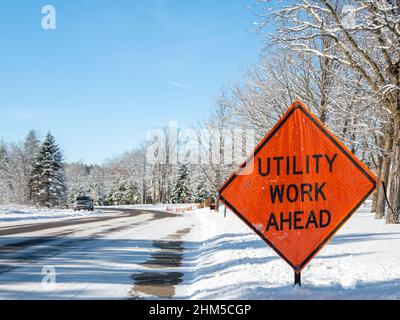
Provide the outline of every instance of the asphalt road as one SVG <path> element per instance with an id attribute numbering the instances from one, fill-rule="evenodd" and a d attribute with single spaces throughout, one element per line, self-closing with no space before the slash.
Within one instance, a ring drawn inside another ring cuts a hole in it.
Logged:
<path id="1" fill-rule="evenodd" d="M 127 261 L 134 264 L 132 268 L 126 270 L 125 274 L 121 274 L 121 283 L 125 283 L 127 274 L 132 285 L 131 290 L 126 294 L 132 298 L 140 298 L 142 294 L 157 298 L 172 298 L 175 294 L 175 286 L 181 282 L 183 275 L 179 269 L 183 258 L 184 246 L 182 237 L 190 232 L 190 228 L 165 229 L 169 222 L 173 222 L 181 216 L 170 213 L 158 211 L 149 211 L 129 209 L 107 209 L 97 208 L 102 211 L 99 215 L 55 221 L 34 223 L 4 227 L 0 227 L 0 298 L 36 298 L 33 289 L 26 289 L 24 284 L 33 283 L 40 284 L 44 275 L 36 273 L 23 271 L 34 266 L 73 263 L 83 265 L 81 257 L 95 253 L 98 261 L 102 259 L 101 253 L 111 246 L 117 251 L 120 247 L 119 243 L 126 239 L 126 243 L 133 243 L 132 247 L 141 254 L 124 255 L 116 254 L 111 258 L 109 270 L 112 271 L 111 262 L 115 263 Z M 80 296 L 60 294 L 49 292 L 45 295 L 36 296 L 38 298 L 51 299 L 78 298 Z M 114 277 L 108 281 L 106 277 L 102 280 L 106 285 L 117 281 L 114 273 L 110 272 Z M 73 256 L 74 251 L 82 253 L 75 261 L 65 256 Z M 8 286 L 11 282 L 15 288 L 8 293 Z M 105 294 L 99 298 L 108 298 Z M 94 279 L 89 282 L 100 282 Z M 154 234 L 153 230 L 160 230 Z M 153 234 L 149 239 L 148 234 Z"/>

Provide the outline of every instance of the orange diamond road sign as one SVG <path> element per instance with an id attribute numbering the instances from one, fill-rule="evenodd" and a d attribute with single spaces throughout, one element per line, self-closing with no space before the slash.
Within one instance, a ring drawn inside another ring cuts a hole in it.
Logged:
<path id="1" fill-rule="evenodd" d="M 298 274 L 335 234 L 377 187 L 377 178 L 314 116 L 307 109 L 301 102 L 297 101 L 292 105 L 267 136 L 263 139 L 249 158 L 227 181 L 219 191 L 220 200 L 228 207 L 281 256 Z"/>

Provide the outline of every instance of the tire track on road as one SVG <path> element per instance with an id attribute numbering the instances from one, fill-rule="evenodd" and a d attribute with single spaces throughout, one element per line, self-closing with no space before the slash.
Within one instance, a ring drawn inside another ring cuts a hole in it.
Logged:
<path id="1" fill-rule="evenodd" d="M 30 228 L 30 226 L 23 228 L 22 232 L 12 234 L 20 234 L 40 230 L 47 230 L 67 226 L 101 222 L 138 216 L 142 214 L 152 214 L 150 218 L 145 220 L 120 226 L 114 226 L 89 235 L 87 237 L 73 238 L 62 241 L 62 237 L 69 236 L 82 230 L 83 229 L 66 231 L 48 236 L 32 237 L 29 239 L 4 245 L 0 247 L 1 260 L 10 260 L 5 264 L 0 264 L 0 274 L 15 270 L 21 266 L 15 265 L 11 263 L 32 262 L 40 261 L 40 260 L 58 255 L 59 253 L 79 247 L 90 241 L 100 239 L 112 233 L 121 231 L 139 226 L 144 227 L 152 221 L 175 216 L 167 213 L 156 211 L 142 211 L 130 209 L 107 209 L 110 211 L 125 212 L 124 216 L 112 217 L 103 217 L 96 219 L 90 219 L 89 223 L 87 219 L 77 219 L 74 221 L 68 221 L 45 223 L 48 228 L 41 226 L 33 226 L 41 228 Z M 27 253 L 26 249 L 33 249 Z M 83 223 L 77 223 L 81 220 L 84 220 Z M 46 247 L 39 247 L 43 245 L 49 245 Z"/>

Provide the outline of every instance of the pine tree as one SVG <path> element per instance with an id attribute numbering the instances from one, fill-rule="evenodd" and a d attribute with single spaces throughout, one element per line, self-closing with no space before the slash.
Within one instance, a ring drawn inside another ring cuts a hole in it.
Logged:
<path id="1" fill-rule="evenodd" d="M 33 194 L 32 196 L 32 191 L 30 187 L 30 178 L 32 174 L 34 164 L 36 155 L 39 149 L 40 143 L 37 132 L 34 130 L 30 130 L 24 142 L 24 156 L 23 167 L 25 183 L 25 194 L 26 192 L 25 198 L 29 201 L 27 202 L 32 202 Z"/>
<path id="2" fill-rule="evenodd" d="M 105 187 L 102 183 L 98 183 L 94 182 L 95 183 L 90 184 L 88 193 L 94 200 L 95 204 L 101 206 L 105 204 L 106 196 Z"/>
<path id="3" fill-rule="evenodd" d="M 87 194 L 87 193 L 84 187 L 78 184 L 71 186 L 68 189 L 68 203 L 71 204 L 75 201 L 77 197 L 82 196 L 86 196 Z"/>
<path id="4" fill-rule="evenodd" d="M 192 201 L 191 187 L 190 176 L 190 172 L 187 164 L 184 163 L 179 165 L 175 186 L 173 192 L 172 199 L 174 203 L 187 203 Z"/>
<path id="5" fill-rule="evenodd" d="M 199 176 L 199 182 L 196 188 L 195 192 L 194 201 L 197 203 L 201 203 L 205 200 L 210 196 L 210 192 L 208 190 L 207 183 L 207 179 L 203 174 L 200 178 Z"/>
<path id="6" fill-rule="evenodd" d="M 137 204 L 139 201 L 138 188 L 136 184 L 131 182 L 127 187 L 127 190 L 125 194 L 125 198 L 126 204 L 133 205 L 133 204 Z"/>
<path id="7" fill-rule="evenodd" d="M 27 162 L 32 163 L 35 158 L 37 152 L 39 148 L 39 144 L 40 144 L 37 132 L 34 130 L 30 130 L 24 141 L 24 147 L 25 155 Z"/>
<path id="8" fill-rule="evenodd" d="M 67 199 L 67 189 L 65 179 L 63 157 L 59 147 L 56 143 L 55 139 L 50 132 L 47 135 L 36 156 L 32 171 L 30 182 L 30 188 L 33 200 L 37 204 L 43 206 L 52 207 L 61 205 L 65 203 Z"/>

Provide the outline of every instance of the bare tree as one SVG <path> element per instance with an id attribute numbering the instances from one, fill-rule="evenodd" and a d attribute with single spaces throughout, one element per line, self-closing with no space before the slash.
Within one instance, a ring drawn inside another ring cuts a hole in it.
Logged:
<path id="1" fill-rule="evenodd" d="M 232 114 L 226 94 L 226 92 L 222 92 L 215 100 L 215 107 L 209 118 L 203 122 L 200 128 L 200 132 L 204 134 L 199 137 L 200 143 L 200 152 L 202 156 L 202 160 L 199 166 L 202 173 L 207 179 L 211 188 L 211 193 L 215 195 L 216 205 L 216 210 L 219 210 L 219 198 L 216 194 L 224 181 L 239 163 L 235 163 L 237 150 L 232 150 L 236 144 L 232 139 L 233 135 L 232 130 Z"/>
<path id="2" fill-rule="evenodd" d="M 383 118 L 388 117 L 387 126 L 384 131 L 387 136 L 393 131 L 393 142 L 391 150 L 387 150 L 383 155 L 384 159 L 390 156 L 390 201 L 393 211 L 387 212 L 386 219 L 388 223 L 398 223 L 400 212 L 400 80 L 400 23 L 399 4 L 398 0 L 332 1 L 299 0 L 289 2 L 285 6 L 264 14 L 261 28 L 274 22 L 277 31 L 270 34 L 270 40 L 286 47 L 293 51 L 316 56 L 339 64 L 351 70 L 360 77 L 362 86 L 367 87 L 372 98 L 379 101 L 379 110 Z M 344 12 L 350 3 L 357 19 L 351 23 L 346 19 Z M 324 42 L 327 38 L 331 44 L 330 50 L 322 50 L 315 46 L 315 41 Z M 270 0 L 259 0 L 260 4 L 269 6 Z M 384 170 L 381 174 L 381 180 L 386 183 Z"/>

